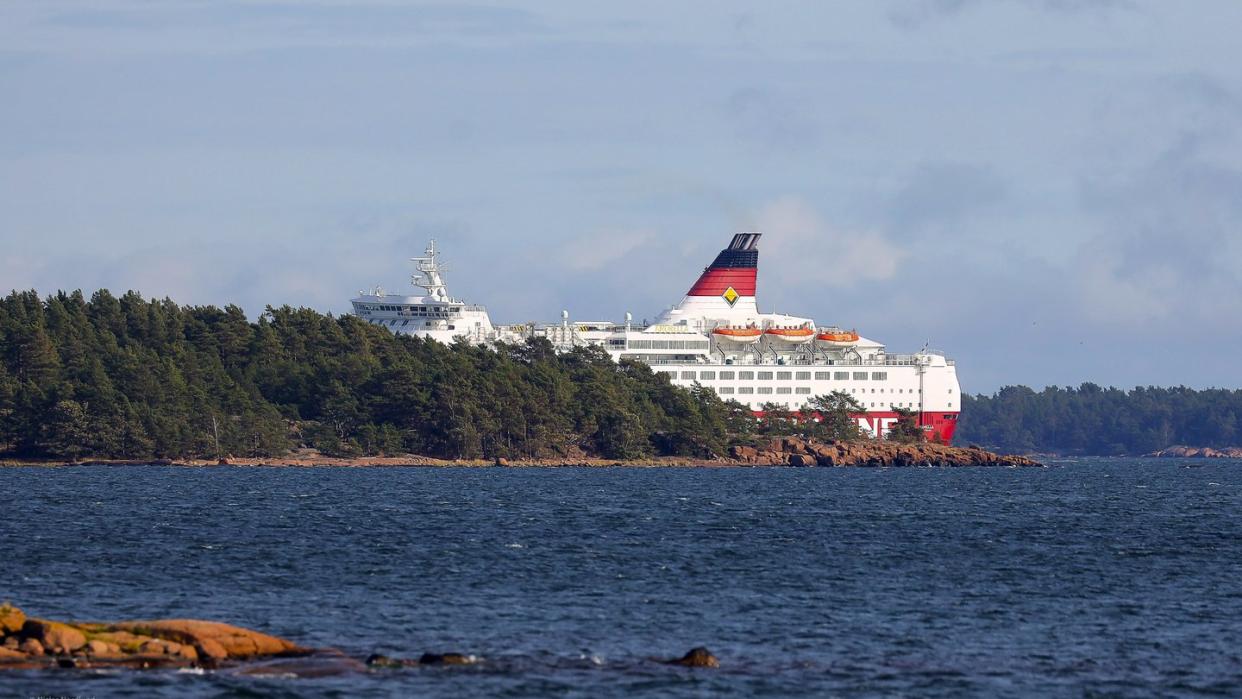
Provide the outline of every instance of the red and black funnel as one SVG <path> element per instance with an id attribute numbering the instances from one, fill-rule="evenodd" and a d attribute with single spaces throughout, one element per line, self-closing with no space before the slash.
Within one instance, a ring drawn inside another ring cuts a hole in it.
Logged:
<path id="1" fill-rule="evenodd" d="M 761 233 L 737 233 L 733 238 L 729 246 L 720 252 L 711 265 L 707 267 L 696 283 L 692 286 L 687 295 L 714 297 L 724 295 L 729 288 L 733 289 L 737 297 L 754 297 L 756 289 L 758 254 L 756 247 Z"/>

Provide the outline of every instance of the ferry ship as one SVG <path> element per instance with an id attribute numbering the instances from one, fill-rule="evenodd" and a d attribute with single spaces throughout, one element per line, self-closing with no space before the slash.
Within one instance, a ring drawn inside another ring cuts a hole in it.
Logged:
<path id="1" fill-rule="evenodd" d="M 676 385 L 689 387 L 696 383 L 714 390 L 722 399 L 738 401 L 759 414 L 767 404 L 797 411 L 812 397 L 842 390 L 856 399 L 866 410 L 855 417 L 864 431 L 881 436 L 898 420 L 897 408 L 914 411 L 918 423 L 932 441 L 951 442 L 960 410 L 960 389 L 954 362 L 941 352 L 925 348 L 912 354 L 890 354 L 882 343 L 863 337 L 854 329 L 818 324 L 811 318 L 760 311 L 756 302 L 760 233 L 738 233 L 696 280 L 680 303 L 665 311 L 654 323 L 636 326 L 628 312 L 623 323 L 607 321 L 572 321 L 565 310 L 558 324 L 493 325 L 485 307 L 450 297 L 447 292 L 434 240 L 422 257 L 412 258 L 418 272 L 410 279 L 423 295 L 392 295 L 378 287 L 351 300 L 356 316 L 399 333 L 425 337 L 448 343 L 461 340 L 479 344 L 523 341 L 534 336 L 548 339 L 559 351 L 589 344 L 603 349 L 615 360 L 629 359 L 645 362 Z"/>

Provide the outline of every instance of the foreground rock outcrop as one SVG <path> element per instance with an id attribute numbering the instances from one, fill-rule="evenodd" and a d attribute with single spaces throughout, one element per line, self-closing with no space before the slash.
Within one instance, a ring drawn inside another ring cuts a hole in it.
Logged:
<path id="1" fill-rule="evenodd" d="M 267 676 L 308 678 L 401 670 L 454 671 L 490 662 L 477 655 L 457 652 L 427 652 L 416 658 L 396 658 L 374 653 L 364 661 L 333 648 L 305 648 L 293 642 L 252 630 L 216 622 L 185 619 L 111 622 L 63 622 L 32 618 L 8 603 L 0 604 L 0 678 L 4 670 L 179 670 L 183 668 L 200 668 L 241 676 Z M 642 662 L 694 668 L 718 668 L 721 662 L 705 647 L 695 647 L 680 658 L 645 658 Z M 631 661 L 620 661 L 615 667 L 632 667 Z M 508 658 L 510 666 L 519 661 Z"/>
<path id="2" fill-rule="evenodd" d="M 843 442 L 796 437 L 788 437 L 773 440 L 755 447 L 735 446 L 730 449 L 730 460 L 740 464 L 771 466 L 779 465 L 800 466 L 857 466 L 880 467 L 936 466 L 1043 466 L 1038 462 L 1023 456 L 995 454 L 976 447 L 963 448 L 931 443 L 906 444 L 881 440 L 860 440 Z"/>
<path id="3" fill-rule="evenodd" d="M 286 640 L 258 632 L 222 623 L 185 619 L 113 622 L 61 622 L 27 617 L 20 609 L 7 604 L 0 606 L 0 667 L 57 667 L 129 666 L 139 668 L 193 666 L 214 667 L 226 661 L 305 656 L 314 652 Z"/>

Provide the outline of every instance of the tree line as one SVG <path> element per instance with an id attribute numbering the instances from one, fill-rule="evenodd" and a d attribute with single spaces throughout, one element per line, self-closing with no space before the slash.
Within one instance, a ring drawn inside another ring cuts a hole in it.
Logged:
<path id="1" fill-rule="evenodd" d="M 1127 391 L 1086 382 L 1078 387 L 1049 387 L 1037 392 L 1025 386 L 1008 386 L 991 395 L 963 396 L 962 412 L 955 441 L 962 444 L 973 443 L 1003 451 L 1021 453 L 1035 452 L 1092 455 L 1139 455 L 1175 445 L 1222 447 L 1242 444 L 1239 419 L 1242 414 L 1242 390 L 1139 387 Z"/>
<path id="2" fill-rule="evenodd" d="M 212 458 L 225 455 L 269 457 L 308 447 L 333 455 L 420 454 L 449 458 L 540 457 L 579 455 L 621 459 L 665 455 L 707 458 L 763 436 L 811 432 L 827 437 L 853 438 L 859 435 L 847 412 L 862 409 L 845 395 L 819 397 L 826 419 L 811 424 L 778 413 L 757 422 L 750 410 L 703 387 L 679 388 L 641 363 L 614 363 L 604 351 L 586 346 L 558 354 L 545 339 L 488 349 L 461 342 L 453 345 L 393 333 L 349 315 L 335 317 L 304 308 L 269 308 L 253 323 L 239 307 L 181 306 L 168 299 L 151 301 L 132 291 L 119 298 L 102 289 L 88 299 L 79 291 L 40 298 L 35 291 L 13 292 L 0 301 L 0 455 L 11 458 Z"/>

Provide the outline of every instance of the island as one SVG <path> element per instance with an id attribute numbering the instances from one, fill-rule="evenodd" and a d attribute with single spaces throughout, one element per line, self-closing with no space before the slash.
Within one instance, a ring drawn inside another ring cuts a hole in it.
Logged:
<path id="1" fill-rule="evenodd" d="M 936 434 L 918 412 L 893 406 L 894 419 L 879 436 L 860 426 L 861 403 L 845 389 L 807 398 L 799 411 L 772 402 L 756 411 L 701 384 L 681 388 L 643 362 L 614 361 L 599 347 L 583 346 L 559 352 L 545 338 L 487 347 L 400 335 L 351 315 L 337 317 L 303 308 L 269 308 L 254 322 L 239 307 L 181 306 L 168 299 L 148 301 L 133 291 L 118 298 L 102 289 L 88 299 L 78 291 L 41 298 L 34 292 L 14 292 L 0 300 L 0 463 L 93 463 L 349 465 L 773 465 L 806 466 L 1029 465 L 1028 460 L 934 443 Z"/>

